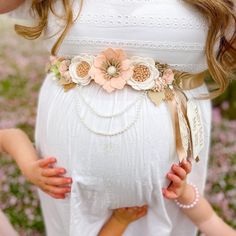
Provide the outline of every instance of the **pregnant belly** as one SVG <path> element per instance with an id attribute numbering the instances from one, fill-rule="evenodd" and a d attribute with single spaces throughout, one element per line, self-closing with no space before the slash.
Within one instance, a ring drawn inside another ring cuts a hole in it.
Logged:
<path id="1" fill-rule="evenodd" d="M 125 132 L 117 136 L 107 137 L 98 136 L 85 129 L 81 126 L 77 136 L 73 137 L 70 144 L 71 154 L 70 152 L 72 174 L 76 187 L 85 194 L 85 198 L 89 199 L 89 194 L 99 195 L 100 198 L 107 199 L 109 208 L 116 208 L 124 206 L 136 205 L 140 205 L 144 203 L 151 202 L 153 191 L 156 188 L 160 189 L 165 181 L 165 174 L 170 167 L 171 163 L 176 161 L 173 151 L 173 145 L 171 145 L 172 137 L 171 138 L 172 130 L 164 125 L 160 126 L 155 124 L 151 125 L 142 115 L 136 124 L 131 128 Z"/>
<path id="2" fill-rule="evenodd" d="M 51 80 L 46 80 L 41 91 L 39 104 L 36 135 L 37 146 L 43 156 L 55 156 L 58 160 L 58 165 L 65 167 L 73 179 L 73 196 L 80 201 L 87 201 L 87 207 L 95 208 L 95 199 L 100 199 L 100 207 L 113 208 L 135 205 L 140 205 L 151 202 L 156 190 L 160 195 L 160 190 L 165 181 L 165 175 L 173 162 L 177 161 L 175 150 L 171 120 L 167 106 L 163 103 L 158 107 L 154 106 L 146 96 L 128 89 L 112 94 L 106 94 L 95 86 L 89 86 L 80 91 L 74 90 L 66 93 Z"/>

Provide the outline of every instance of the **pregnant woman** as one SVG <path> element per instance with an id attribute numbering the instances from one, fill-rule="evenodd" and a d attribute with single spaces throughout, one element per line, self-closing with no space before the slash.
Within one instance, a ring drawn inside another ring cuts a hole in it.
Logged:
<path id="1" fill-rule="evenodd" d="M 17 33 L 33 40 L 43 34 L 47 47 L 56 57 L 52 57 L 50 69 L 41 89 L 39 100 L 36 130 L 36 143 L 40 156 L 56 156 L 59 166 L 66 168 L 73 181 L 71 193 L 66 199 L 56 200 L 40 191 L 40 196 L 48 236 L 96 236 L 115 208 L 148 205 L 148 212 L 146 216 L 131 224 L 125 232 L 124 236 L 174 236 L 179 235 L 192 236 L 196 234 L 195 226 L 186 218 L 176 204 L 163 198 L 162 187 L 169 185 L 165 176 L 172 164 L 186 157 L 190 150 L 198 148 L 197 155 L 192 156 L 200 161 L 195 163 L 189 178 L 202 192 L 206 177 L 211 125 L 211 106 L 209 100 L 195 100 L 195 107 L 200 115 L 198 134 L 204 144 L 189 148 L 189 131 L 188 126 L 181 117 L 180 106 L 177 94 L 181 88 L 189 100 L 208 94 L 207 86 L 203 83 L 204 71 L 208 69 L 218 87 L 210 96 L 216 96 L 223 92 L 227 87 L 230 70 L 235 63 L 235 53 L 231 45 L 236 38 L 230 24 L 234 26 L 233 1 L 207 0 L 186 1 L 176 0 L 126 0 L 24 1 L 9 1 L 9 10 L 19 6 L 12 14 L 34 20 L 32 27 L 16 26 Z"/>

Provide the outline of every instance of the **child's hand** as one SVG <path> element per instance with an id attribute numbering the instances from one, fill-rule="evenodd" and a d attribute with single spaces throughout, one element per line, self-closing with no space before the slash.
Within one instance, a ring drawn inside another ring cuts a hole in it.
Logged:
<path id="1" fill-rule="evenodd" d="M 184 192 L 186 187 L 186 180 L 187 176 L 191 171 L 191 163 L 188 161 L 184 161 L 179 164 L 180 165 L 173 164 L 171 168 L 171 171 L 167 173 L 167 177 L 171 182 L 171 183 L 167 188 L 163 188 L 163 195 L 168 199 L 176 199 L 180 197 Z"/>
<path id="2" fill-rule="evenodd" d="M 115 209 L 112 216 L 116 221 L 123 225 L 128 225 L 132 222 L 137 220 L 146 215 L 147 213 L 148 206 L 146 205 L 145 205 L 141 207 L 130 207 Z"/>
<path id="3" fill-rule="evenodd" d="M 61 199 L 65 198 L 65 194 L 70 192 L 71 191 L 70 184 L 72 183 L 72 179 L 67 177 L 65 177 L 61 176 L 67 172 L 64 168 L 54 167 L 50 167 L 57 162 L 55 158 L 47 158 L 45 159 L 38 160 L 31 164 L 30 164 L 26 174 L 24 173 L 27 178 L 35 185 L 40 188 L 40 189 L 54 198 Z"/>
<path id="4" fill-rule="evenodd" d="M 114 209 L 112 216 L 109 219 L 103 226 L 101 230 L 98 235 L 99 236 L 106 236 L 111 235 L 118 236 L 123 235 L 123 234 L 130 223 L 139 219 L 147 214 L 147 205 L 140 207 L 128 207 L 124 208 Z"/>

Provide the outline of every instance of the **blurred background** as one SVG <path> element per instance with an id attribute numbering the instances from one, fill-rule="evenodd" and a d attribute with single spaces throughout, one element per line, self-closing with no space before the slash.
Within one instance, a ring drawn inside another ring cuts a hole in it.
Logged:
<path id="1" fill-rule="evenodd" d="M 28 41 L 21 38 L 14 33 L 13 26 L 13 22 L 8 19 L 4 16 L 0 16 L 0 128 L 4 128 L 17 127 L 23 129 L 30 137 L 33 142 L 37 102 L 38 93 L 45 74 L 45 66 L 48 61 L 48 54 L 39 41 Z M 230 87 L 225 94 L 213 101 L 212 142 L 210 157 L 208 177 L 206 189 L 206 196 L 220 216 L 233 227 L 236 228 L 236 82 L 231 82 Z M 42 218 L 36 189 L 23 177 L 14 162 L 8 156 L 0 154 L 0 207 L 6 214 L 14 226 L 21 235 L 44 235 L 44 226 Z"/>

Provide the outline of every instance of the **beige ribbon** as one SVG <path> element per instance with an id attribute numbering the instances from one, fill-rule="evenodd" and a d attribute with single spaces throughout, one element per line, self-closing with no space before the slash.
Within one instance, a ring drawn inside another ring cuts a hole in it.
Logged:
<path id="1" fill-rule="evenodd" d="M 177 78 L 175 83 L 178 87 L 173 90 L 175 94 L 174 99 L 170 100 L 167 101 L 171 115 L 172 122 L 175 136 L 176 145 L 176 149 L 178 157 L 180 162 L 184 160 L 191 159 L 192 157 L 192 146 L 191 131 L 187 115 L 187 100 L 188 100 L 183 91 L 183 90 L 187 90 L 194 89 L 202 85 L 203 85 L 205 76 L 206 76 L 206 71 L 203 72 L 196 75 L 192 75 L 188 73 L 177 73 Z M 180 118 L 181 112 L 183 115 L 185 120 L 186 128 L 188 131 L 188 150 L 185 150 L 181 134 L 180 123 Z M 195 160 L 197 161 L 200 159 L 198 158 Z"/>
<path id="2" fill-rule="evenodd" d="M 175 136 L 175 141 L 177 154 L 180 162 L 189 158 L 191 146 L 190 129 L 187 119 L 186 114 L 186 105 L 185 105 L 187 100 L 182 98 L 183 95 L 178 91 L 176 89 L 174 99 L 167 101 L 171 115 L 172 120 L 172 124 Z M 183 144 L 183 142 L 181 133 L 180 122 L 181 124 L 180 118 L 181 120 L 181 113 L 182 113 L 185 120 L 186 127 L 188 134 L 188 147 L 186 151 Z"/>
<path id="3" fill-rule="evenodd" d="M 175 83 L 177 86 L 178 87 L 183 90 L 189 90 L 194 89 L 203 85 L 205 79 L 208 73 L 208 71 L 207 70 L 197 74 L 192 74 L 184 72 L 174 71 L 175 75 Z"/>
<path id="4" fill-rule="evenodd" d="M 187 157 L 187 156 L 183 146 L 182 140 L 180 132 L 179 119 L 178 115 L 177 106 L 175 99 L 168 101 L 169 109 L 171 113 L 173 129 L 175 136 L 175 141 L 177 154 L 180 162 L 188 158 Z"/>

